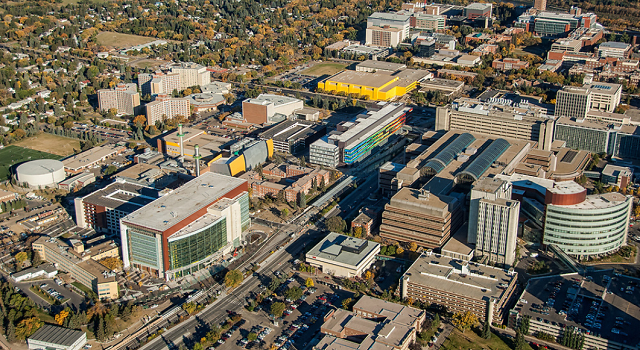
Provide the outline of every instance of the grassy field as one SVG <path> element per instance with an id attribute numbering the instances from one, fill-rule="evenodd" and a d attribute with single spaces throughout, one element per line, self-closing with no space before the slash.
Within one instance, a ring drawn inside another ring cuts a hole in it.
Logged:
<path id="1" fill-rule="evenodd" d="M 147 68 L 156 68 L 164 64 L 169 62 L 167 61 L 151 59 L 144 59 L 142 60 L 136 61 L 131 64 L 129 64 L 133 67 L 142 68 L 142 69 Z"/>
<path id="2" fill-rule="evenodd" d="M 455 329 L 441 346 L 441 350 L 457 350 L 461 349 L 470 350 L 508 350 L 513 349 L 512 340 L 506 340 L 510 343 L 508 344 L 495 334 L 494 333 L 490 339 L 485 339 L 479 336 L 472 330 L 468 330 L 463 334 L 459 330 Z M 526 343 L 525 350 L 532 350 L 530 346 Z"/>
<path id="3" fill-rule="evenodd" d="M 325 62 L 326 63 L 320 63 L 315 65 L 300 72 L 300 74 L 312 76 L 332 75 L 341 71 L 344 70 L 347 65 L 346 64 Z"/>
<path id="4" fill-rule="evenodd" d="M 0 150 L 0 180 L 5 180 L 9 179 L 11 173 L 10 168 L 16 164 L 31 160 L 42 159 L 58 159 L 62 158 L 58 155 L 48 153 L 30 149 L 12 145 Z"/>
<path id="5" fill-rule="evenodd" d="M 36 136 L 26 139 L 14 144 L 18 146 L 61 156 L 66 156 L 74 154 L 74 149 L 80 150 L 80 141 L 75 139 L 67 138 L 47 133 L 42 133 Z"/>
<path id="6" fill-rule="evenodd" d="M 156 38 L 142 36 L 130 34 L 126 34 L 110 32 L 100 32 L 97 36 L 97 43 L 101 45 L 119 48 L 127 48 L 132 46 L 137 45 L 148 43 L 156 40 Z"/>

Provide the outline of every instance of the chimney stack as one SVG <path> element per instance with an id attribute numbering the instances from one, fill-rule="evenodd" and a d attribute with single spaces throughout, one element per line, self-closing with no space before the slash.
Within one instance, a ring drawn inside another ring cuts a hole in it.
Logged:
<path id="1" fill-rule="evenodd" d="M 200 161 L 201 157 L 199 153 L 199 146 L 196 144 L 194 147 L 194 158 L 196 170 L 196 177 L 199 177 L 200 175 Z"/>
<path id="2" fill-rule="evenodd" d="M 182 127 L 182 124 L 178 124 L 178 131 L 177 135 L 179 138 L 180 156 L 181 159 L 184 159 L 184 154 L 183 139 L 184 135 Z"/>

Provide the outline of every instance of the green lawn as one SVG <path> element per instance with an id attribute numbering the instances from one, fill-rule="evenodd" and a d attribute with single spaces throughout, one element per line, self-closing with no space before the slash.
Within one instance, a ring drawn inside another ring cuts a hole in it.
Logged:
<path id="1" fill-rule="evenodd" d="M 443 350 L 458 350 L 462 349 L 467 350 L 508 350 L 513 349 L 512 340 L 507 339 L 508 344 L 494 333 L 490 339 L 485 339 L 479 336 L 472 330 L 468 330 L 463 334 L 459 330 L 455 329 L 443 344 L 441 348 Z M 526 343 L 525 350 L 532 350 L 530 346 Z"/>
<path id="2" fill-rule="evenodd" d="M 336 63 L 324 62 L 326 63 L 320 63 L 313 66 L 300 72 L 300 74 L 314 76 L 332 75 L 341 71 L 344 70 L 347 65 L 346 64 Z"/>
<path id="3" fill-rule="evenodd" d="M 17 164 L 27 161 L 39 159 L 60 159 L 61 157 L 57 155 L 21 147 L 12 145 L 0 149 L 0 181 L 7 180 L 10 178 L 11 171 L 11 167 Z"/>
<path id="4" fill-rule="evenodd" d="M 77 282 L 72 282 L 72 285 L 83 291 L 87 295 L 91 295 L 91 293 L 95 293 L 93 291 L 81 283 Z"/>

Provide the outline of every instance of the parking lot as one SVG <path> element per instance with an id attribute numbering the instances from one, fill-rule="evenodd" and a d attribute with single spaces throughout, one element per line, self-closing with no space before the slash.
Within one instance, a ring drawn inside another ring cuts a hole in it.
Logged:
<path id="1" fill-rule="evenodd" d="M 59 300 L 67 300 L 62 306 L 53 306 L 55 309 L 59 307 L 63 308 L 68 305 L 73 305 L 77 308 L 79 308 L 83 301 L 84 297 L 63 286 L 65 285 L 59 285 L 52 279 L 43 279 L 43 280 L 24 282 L 14 282 L 14 285 L 19 288 L 33 300 L 38 305 L 49 311 L 52 305 L 31 290 L 30 287 L 37 286 L 44 290 L 47 294 L 50 289 L 54 292 L 48 293 Z M 45 283 L 47 286 L 42 287 Z"/>
<path id="2" fill-rule="evenodd" d="M 314 338 L 320 338 L 320 328 L 324 321 L 324 316 L 334 307 L 340 307 L 343 300 L 349 297 L 353 297 L 353 293 L 342 290 L 334 290 L 330 286 L 317 282 L 313 288 L 305 288 L 304 283 L 307 276 L 298 276 L 294 275 L 287 280 L 271 295 L 264 298 L 252 312 L 244 310 L 242 314 L 243 321 L 223 335 L 215 347 L 222 349 L 232 348 L 241 349 L 257 349 L 272 344 L 280 349 L 287 350 L 293 346 L 297 349 L 306 349 L 312 346 Z M 282 318 L 274 322 L 270 314 L 271 305 L 277 302 L 285 302 L 286 308 Z M 291 301 L 285 300 L 284 293 L 287 288 L 298 287 L 303 290 L 303 296 L 297 300 Z M 267 276 L 260 276 L 265 283 L 269 280 Z M 255 340 L 249 340 L 255 336 Z"/>

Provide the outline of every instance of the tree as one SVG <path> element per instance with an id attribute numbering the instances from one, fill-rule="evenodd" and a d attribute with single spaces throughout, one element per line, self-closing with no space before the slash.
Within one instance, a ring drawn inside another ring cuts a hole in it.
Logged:
<path id="1" fill-rule="evenodd" d="M 17 340 L 16 335 L 16 331 L 14 323 L 11 321 L 10 320 L 7 329 L 7 340 L 11 343 L 15 343 Z"/>
<path id="2" fill-rule="evenodd" d="M 398 255 L 402 255 L 404 253 L 404 249 L 402 247 L 398 246 L 396 250 L 396 254 Z"/>
<path id="3" fill-rule="evenodd" d="M 346 228 L 346 222 L 339 216 L 335 216 L 326 220 L 326 225 L 327 229 L 333 232 L 343 232 Z"/>
<path id="4" fill-rule="evenodd" d="M 368 280 L 372 279 L 373 278 L 373 274 L 372 272 L 368 270 L 369 271 L 366 271 L 365 275 L 365 279 Z"/>
<path id="5" fill-rule="evenodd" d="M 475 325 L 478 321 L 476 315 L 470 312 L 469 310 L 464 313 L 454 313 L 452 320 L 453 325 L 460 329 L 463 333 L 468 329 Z"/>
<path id="6" fill-rule="evenodd" d="M 101 341 L 105 340 L 106 334 L 105 335 L 105 330 L 104 319 L 101 317 L 99 317 L 98 322 L 97 328 L 95 332 L 95 336 L 97 340 Z"/>
<path id="7" fill-rule="evenodd" d="M 418 247 L 416 242 L 410 242 L 409 245 L 409 250 L 413 252 L 415 252 L 416 251 Z"/>
<path id="8" fill-rule="evenodd" d="M 351 298 L 347 298 L 342 301 L 342 308 L 346 310 L 350 311 L 352 306 L 353 300 Z"/>
<path id="9" fill-rule="evenodd" d="M 113 165 L 109 165 L 103 172 L 104 175 L 107 176 L 114 174 L 117 170 L 117 167 Z"/>
<path id="10" fill-rule="evenodd" d="M 298 202 L 298 206 L 303 209 L 306 208 L 307 204 L 306 200 L 306 196 L 304 192 L 300 192 L 299 195 Z"/>
<path id="11" fill-rule="evenodd" d="M 33 251 L 31 254 L 31 266 L 36 267 L 40 266 L 41 263 L 42 265 L 42 258 L 40 258 L 40 254 L 37 252 Z"/>
<path id="12" fill-rule="evenodd" d="M 306 167 L 306 161 L 304 156 L 301 156 L 299 159 L 299 165 L 302 167 Z"/>
<path id="13" fill-rule="evenodd" d="M 29 255 L 25 252 L 24 251 L 17 253 L 15 256 L 16 261 L 21 264 L 25 261 L 27 260 L 28 256 Z"/>
<path id="14" fill-rule="evenodd" d="M 257 334 L 254 332 L 250 332 L 247 336 L 247 340 L 251 342 L 252 341 L 258 340 L 257 339 Z"/>
<path id="15" fill-rule="evenodd" d="M 229 288 L 234 288 L 238 286 L 242 283 L 243 279 L 243 276 L 241 272 L 237 270 L 230 270 L 225 276 L 225 285 Z"/>
<path id="16" fill-rule="evenodd" d="M 69 315 L 69 311 L 68 308 L 66 308 L 56 315 L 55 316 L 54 318 L 57 324 L 62 326 L 65 320 Z"/>
<path id="17" fill-rule="evenodd" d="M 307 278 L 305 281 L 305 286 L 308 288 L 310 288 L 314 286 L 314 283 L 312 279 L 311 278 Z"/>
<path id="18" fill-rule="evenodd" d="M 483 324 L 483 327 L 481 335 L 483 339 L 490 339 L 491 337 L 491 328 L 489 323 L 488 320 L 485 320 Z"/>
<path id="19" fill-rule="evenodd" d="M 192 314 L 197 310 L 197 306 L 196 304 L 192 302 L 190 302 L 182 304 L 182 309 L 187 312 L 187 314 L 191 315 Z"/>
<path id="20" fill-rule="evenodd" d="M 299 299 L 303 295 L 303 291 L 298 287 L 289 287 L 284 293 L 284 297 L 285 296 L 287 300 L 294 301 Z"/>
<path id="21" fill-rule="evenodd" d="M 514 349 L 517 350 L 525 350 L 526 346 L 526 342 L 524 338 L 524 335 L 518 330 L 516 330 L 516 334 L 514 342 Z"/>
<path id="22" fill-rule="evenodd" d="M 275 317 L 278 318 L 282 317 L 284 311 L 286 307 L 286 306 L 284 303 L 280 302 L 275 302 L 277 303 L 273 303 L 270 310 L 271 314 Z"/>
<path id="23" fill-rule="evenodd" d="M 283 219 L 287 217 L 289 214 L 289 212 L 287 208 L 283 208 L 281 211 L 281 216 Z"/>
<path id="24" fill-rule="evenodd" d="M 353 233 L 354 237 L 358 238 L 362 238 L 362 233 L 363 231 L 362 226 L 357 226 L 353 228 Z"/>

